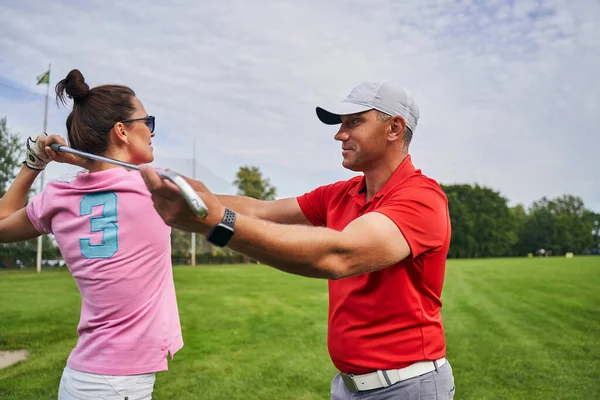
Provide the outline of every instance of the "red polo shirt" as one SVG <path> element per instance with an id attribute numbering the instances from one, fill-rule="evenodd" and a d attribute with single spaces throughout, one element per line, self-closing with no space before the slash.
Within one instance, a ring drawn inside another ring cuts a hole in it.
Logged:
<path id="1" fill-rule="evenodd" d="M 334 364 L 341 372 L 359 374 L 388 369 L 401 368 L 417 361 L 438 359 L 445 356 L 446 347 L 441 314 L 441 296 L 451 232 L 447 198 L 438 183 L 416 170 L 409 155 L 400 165 L 386 183 L 372 199 L 365 201 L 365 185 L 364 176 L 320 187 L 299 197 L 298 202 L 304 214 L 313 224 L 341 231 L 352 221 L 369 212 L 379 212 L 391 219 L 402 232 L 411 249 L 411 255 L 401 262 L 377 271 L 329 282 L 328 349 Z"/>

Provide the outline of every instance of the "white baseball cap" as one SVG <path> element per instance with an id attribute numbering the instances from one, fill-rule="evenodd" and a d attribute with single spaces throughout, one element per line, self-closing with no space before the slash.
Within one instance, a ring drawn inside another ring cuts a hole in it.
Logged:
<path id="1" fill-rule="evenodd" d="M 374 109 L 386 114 L 393 116 L 402 116 L 404 119 L 408 128 L 413 132 L 415 131 L 419 117 L 419 110 L 417 105 L 409 91 L 401 86 L 396 86 L 388 82 L 385 81 L 381 82 L 364 82 L 354 87 L 345 99 L 340 103 L 331 107 L 327 110 L 321 107 L 316 107 L 316 112 L 318 117 L 323 123 L 331 125 L 340 124 L 342 115 L 347 115 L 359 113 Z"/>

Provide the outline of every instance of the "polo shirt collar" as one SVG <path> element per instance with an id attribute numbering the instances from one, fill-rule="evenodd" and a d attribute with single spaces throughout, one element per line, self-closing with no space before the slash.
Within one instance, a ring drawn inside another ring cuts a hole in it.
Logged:
<path id="1" fill-rule="evenodd" d="M 373 197 L 369 202 L 376 198 L 382 197 L 384 195 L 393 187 L 404 180 L 416 171 L 410 155 L 407 155 L 383 186 Z M 366 182 L 364 174 L 361 179 L 349 190 L 348 194 L 354 198 L 357 203 L 361 204 L 365 204 Z"/>

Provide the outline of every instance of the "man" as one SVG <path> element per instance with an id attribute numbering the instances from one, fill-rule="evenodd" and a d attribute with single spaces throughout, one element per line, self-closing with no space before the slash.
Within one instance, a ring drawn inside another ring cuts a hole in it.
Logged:
<path id="1" fill-rule="evenodd" d="M 331 399 L 351 399 L 354 393 L 367 394 L 373 399 L 448 399 L 454 396 L 454 381 L 451 366 L 445 358 L 446 350 L 440 299 L 451 232 L 446 196 L 438 184 L 413 166 L 408 149 L 419 118 L 418 107 L 407 90 L 388 83 L 367 83 L 356 86 L 335 111 L 316 108 L 318 118 L 326 124 L 341 125 L 334 138 L 342 143 L 343 167 L 362 172 L 362 176 L 318 188 L 297 198 L 263 201 L 234 196 L 215 196 L 200 182 L 190 181 L 209 209 L 206 219 L 195 218 L 173 184 L 161 180 L 153 169 L 143 166 L 142 172 L 158 212 L 167 223 L 178 228 L 207 235 L 208 240 L 220 246 L 227 246 L 260 262 L 290 273 L 329 280 L 328 348 L 333 362 L 340 372 L 332 381 Z"/>

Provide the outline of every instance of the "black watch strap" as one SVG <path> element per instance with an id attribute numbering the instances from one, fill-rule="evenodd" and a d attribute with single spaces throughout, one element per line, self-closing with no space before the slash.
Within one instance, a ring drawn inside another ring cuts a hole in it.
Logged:
<path id="1" fill-rule="evenodd" d="M 233 229 L 235 224 L 236 216 L 235 212 L 231 210 L 228 208 L 225 209 L 225 213 L 224 215 L 221 223 Z"/>

